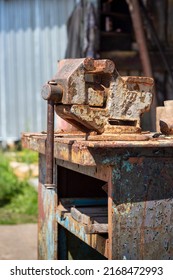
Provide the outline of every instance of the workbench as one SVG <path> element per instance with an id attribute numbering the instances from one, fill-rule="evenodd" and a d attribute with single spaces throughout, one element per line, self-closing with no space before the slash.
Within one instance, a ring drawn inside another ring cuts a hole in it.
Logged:
<path id="1" fill-rule="evenodd" d="M 141 260 L 145 259 L 164 260 L 173 259 L 173 138 L 169 137 L 154 138 L 152 133 L 149 134 L 150 139 L 145 141 L 88 141 L 86 137 L 81 135 L 55 134 L 54 139 L 54 187 L 46 188 L 44 184 L 46 172 L 45 151 L 46 134 L 32 133 L 24 133 L 22 137 L 22 146 L 39 152 L 39 183 L 38 198 L 39 206 L 38 229 L 38 259 L 66 259 L 114 259 Z"/>

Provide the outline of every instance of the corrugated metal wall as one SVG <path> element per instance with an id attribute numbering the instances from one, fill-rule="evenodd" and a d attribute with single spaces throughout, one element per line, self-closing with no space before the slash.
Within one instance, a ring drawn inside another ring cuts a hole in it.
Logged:
<path id="1" fill-rule="evenodd" d="M 26 131 L 38 132 L 46 129 L 46 102 L 42 100 L 40 93 L 42 85 L 56 73 L 56 61 L 64 57 L 67 42 L 66 29 L 66 23 L 67 19 L 75 5 L 75 0 L 0 0 L 0 140 L 4 141 L 20 139 L 21 132 Z"/>

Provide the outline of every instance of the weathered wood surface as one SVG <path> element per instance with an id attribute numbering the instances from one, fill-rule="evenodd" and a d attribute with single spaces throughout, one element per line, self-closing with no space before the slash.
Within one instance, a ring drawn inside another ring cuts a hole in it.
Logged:
<path id="1" fill-rule="evenodd" d="M 85 232 L 88 234 L 103 233 L 107 233 L 108 231 L 108 224 L 93 224 L 85 226 Z"/>
<path id="2" fill-rule="evenodd" d="M 108 221 L 108 211 L 107 207 L 94 207 L 84 208 L 80 207 L 78 208 L 72 207 L 71 210 L 71 214 L 73 218 L 77 221 L 87 225 L 97 223 L 107 223 Z"/>
<path id="3" fill-rule="evenodd" d="M 103 237 L 104 236 L 99 235 L 97 230 L 92 228 L 90 233 L 86 227 L 86 225 L 78 222 L 72 217 L 70 212 L 64 212 L 63 217 L 61 214 L 58 209 L 56 216 L 56 219 L 59 224 L 72 233 L 87 244 L 93 248 L 106 257 L 108 257 L 108 242 L 107 238 Z"/>

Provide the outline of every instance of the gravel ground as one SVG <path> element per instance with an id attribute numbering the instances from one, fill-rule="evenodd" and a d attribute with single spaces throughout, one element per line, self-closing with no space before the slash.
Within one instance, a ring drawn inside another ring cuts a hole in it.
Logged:
<path id="1" fill-rule="evenodd" d="M 33 260 L 37 259 L 37 224 L 24 224 L 20 225 L 0 225 L 0 260 Z"/>

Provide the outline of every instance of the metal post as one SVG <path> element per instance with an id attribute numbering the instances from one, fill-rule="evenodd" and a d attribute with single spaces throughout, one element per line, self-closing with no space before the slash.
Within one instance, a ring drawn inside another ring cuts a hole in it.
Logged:
<path id="1" fill-rule="evenodd" d="M 140 57 L 143 69 L 144 76 L 152 77 L 153 76 L 151 64 L 148 50 L 147 45 L 146 37 L 145 35 L 140 8 L 138 0 L 126 0 L 129 6 L 129 10 L 131 15 L 134 30 L 137 43 L 138 44 Z M 155 111 L 154 111 L 156 107 L 156 97 L 154 93 L 153 104 L 152 103 L 153 110 L 151 110 L 151 118 L 152 130 L 154 129 L 155 131 Z"/>
<path id="2" fill-rule="evenodd" d="M 131 15 L 134 30 L 137 43 L 138 44 L 141 61 L 143 67 L 143 71 L 145 76 L 152 76 L 152 70 L 149 55 L 147 47 L 146 37 L 145 36 L 143 24 L 138 0 L 127 0 L 128 4 L 129 4 L 129 8 Z"/>
<path id="3" fill-rule="evenodd" d="M 46 149 L 46 187 L 52 187 L 53 183 L 53 166 L 54 148 L 54 103 L 52 100 L 48 100 L 47 105 L 47 130 Z"/>
<path id="4" fill-rule="evenodd" d="M 47 129 L 46 150 L 46 182 L 45 186 L 48 188 L 54 188 L 55 186 L 53 183 L 53 175 L 54 155 L 54 104 L 60 102 L 62 98 L 63 90 L 61 86 L 57 85 L 56 81 L 52 80 L 43 86 L 41 94 L 42 94 L 43 99 L 47 100 Z"/>

